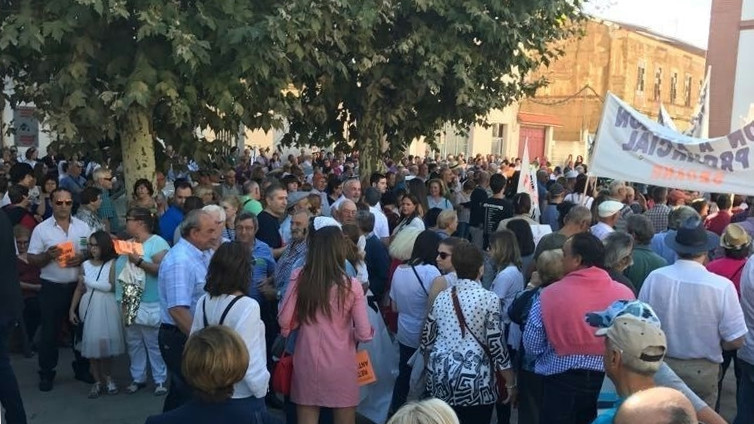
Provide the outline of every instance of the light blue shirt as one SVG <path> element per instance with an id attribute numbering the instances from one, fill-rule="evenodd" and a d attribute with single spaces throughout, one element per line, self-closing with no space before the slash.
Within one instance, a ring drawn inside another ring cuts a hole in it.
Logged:
<path id="1" fill-rule="evenodd" d="M 674 264 L 678 257 L 677 253 L 665 244 L 664 240 L 666 235 L 668 234 L 668 231 L 664 231 L 654 235 L 651 241 L 650 245 L 652 250 L 657 254 L 662 257 L 667 261 L 668 265 Z"/>
<path id="2" fill-rule="evenodd" d="M 203 252 L 182 237 L 172 249 L 168 251 L 160 265 L 158 276 L 158 287 L 161 311 L 161 322 L 165 324 L 176 325 L 168 311 L 171 308 L 180 306 L 189 308 L 193 317 L 197 301 L 205 293 L 204 289 L 208 265 L 211 257 L 211 251 Z"/>
<path id="3" fill-rule="evenodd" d="M 144 254 L 143 261 L 147 263 L 153 263 L 152 257 L 157 254 L 163 251 L 169 251 L 170 247 L 166 241 L 158 235 L 153 235 L 143 243 Z M 152 303 L 159 302 L 158 277 L 149 273 L 145 273 L 145 286 L 141 297 L 141 301 L 147 303 Z M 115 266 L 115 275 L 116 281 L 129 258 L 122 254 L 116 261 Z M 115 284 L 115 293 L 116 301 L 121 302 L 123 289 L 121 284 Z"/>

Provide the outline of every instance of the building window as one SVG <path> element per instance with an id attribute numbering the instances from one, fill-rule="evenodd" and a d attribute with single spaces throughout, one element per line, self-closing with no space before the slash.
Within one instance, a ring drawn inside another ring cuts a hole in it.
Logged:
<path id="1" fill-rule="evenodd" d="M 496 123 L 491 126 L 492 131 L 491 150 L 491 154 L 497 154 L 503 156 L 504 141 L 505 125 L 503 124 Z"/>
<path id="2" fill-rule="evenodd" d="M 677 96 L 677 92 L 678 74 L 674 72 L 671 78 L 670 97 L 670 103 L 673 104 L 676 102 Z"/>
<path id="3" fill-rule="evenodd" d="M 655 74 L 655 79 L 653 95 L 655 101 L 660 101 L 661 97 L 662 74 L 662 68 L 657 68 Z"/>
<path id="4" fill-rule="evenodd" d="M 637 71 L 636 91 L 642 93 L 644 92 L 645 80 L 645 65 L 641 64 L 639 64 L 637 70 Z"/>
<path id="5" fill-rule="evenodd" d="M 687 74 L 684 86 L 684 104 L 687 108 L 691 106 L 691 96 L 692 78 L 689 74 L 688 76 Z"/>
<path id="6" fill-rule="evenodd" d="M 459 134 L 458 129 L 454 126 L 452 124 L 446 123 L 439 137 L 440 141 L 438 148 L 442 156 L 447 156 L 448 154 L 457 155 L 462 152 L 467 158 L 470 155 L 469 130 L 468 128 L 463 131 Z"/>

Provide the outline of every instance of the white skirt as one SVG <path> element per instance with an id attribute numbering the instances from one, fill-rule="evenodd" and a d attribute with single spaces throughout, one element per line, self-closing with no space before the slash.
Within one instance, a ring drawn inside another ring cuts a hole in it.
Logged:
<path id="1" fill-rule="evenodd" d="M 80 347 L 81 353 L 85 358 L 107 358 L 125 353 L 125 345 L 121 317 L 121 313 L 115 300 L 114 292 L 105 292 L 90 289 L 82 296 L 79 306 L 79 316 L 84 325 L 82 339 Z"/>

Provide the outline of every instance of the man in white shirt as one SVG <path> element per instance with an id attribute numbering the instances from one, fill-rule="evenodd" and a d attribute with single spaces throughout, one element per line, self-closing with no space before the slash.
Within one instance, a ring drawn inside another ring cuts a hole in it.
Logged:
<path id="1" fill-rule="evenodd" d="M 674 232 L 669 232 L 665 239 L 666 245 L 678 253 L 679 259 L 672 265 L 660 268 L 649 274 L 640 290 L 639 299 L 649 304 L 654 308 L 666 332 L 668 343 L 666 362 L 685 383 L 710 406 L 714 407 L 718 394 L 718 378 L 723 350 L 736 350 L 742 346 L 747 329 L 734 285 L 730 280 L 707 271 L 705 267 L 708 252 L 718 245 L 717 237 L 708 233 L 699 219 L 690 218 Z"/>
<path id="2" fill-rule="evenodd" d="M 608 200 L 601 203 L 598 208 L 599 221 L 591 227 L 591 233 L 599 239 L 604 240 L 614 229 L 615 224 L 620 217 L 619 213 L 623 206 L 623 204 L 616 201 Z"/>
<path id="3" fill-rule="evenodd" d="M 78 282 L 80 267 L 87 253 L 88 239 L 93 232 L 87 224 L 71 215 L 73 204 L 72 194 L 64 188 L 58 188 L 51 193 L 53 215 L 36 226 L 31 237 L 27 255 L 29 263 L 42 269 L 40 275 L 42 283 L 39 299 L 41 313 L 39 351 L 39 391 L 52 391 L 58 359 L 57 341 L 61 330 L 61 324 L 67 316 L 74 292 Z M 75 351 L 76 359 L 73 364 L 75 374 L 77 379 L 90 383 L 94 382 L 88 370 L 88 362 Z M 66 248 L 72 248 L 72 252 L 65 252 Z"/>
<path id="4" fill-rule="evenodd" d="M 373 233 L 383 243 L 387 246 L 389 242 L 390 233 L 389 228 L 389 224 L 386 215 L 383 213 L 379 204 L 381 197 L 381 195 L 378 188 L 370 187 L 365 191 L 364 198 L 369 207 L 369 211 L 375 216 L 375 221 Z"/>

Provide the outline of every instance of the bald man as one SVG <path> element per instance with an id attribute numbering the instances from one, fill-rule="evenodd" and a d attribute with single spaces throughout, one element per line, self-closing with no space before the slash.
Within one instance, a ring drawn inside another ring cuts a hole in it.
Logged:
<path id="1" fill-rule="evenodd" d="M 614 420 L 614 424 L 696 424 L 697 420 L 695 411 L 690 401 L 680 392 L 674 389 L 662 387 L 657 387 L 638 392 L 628 398 L 619 408 Z"/>

